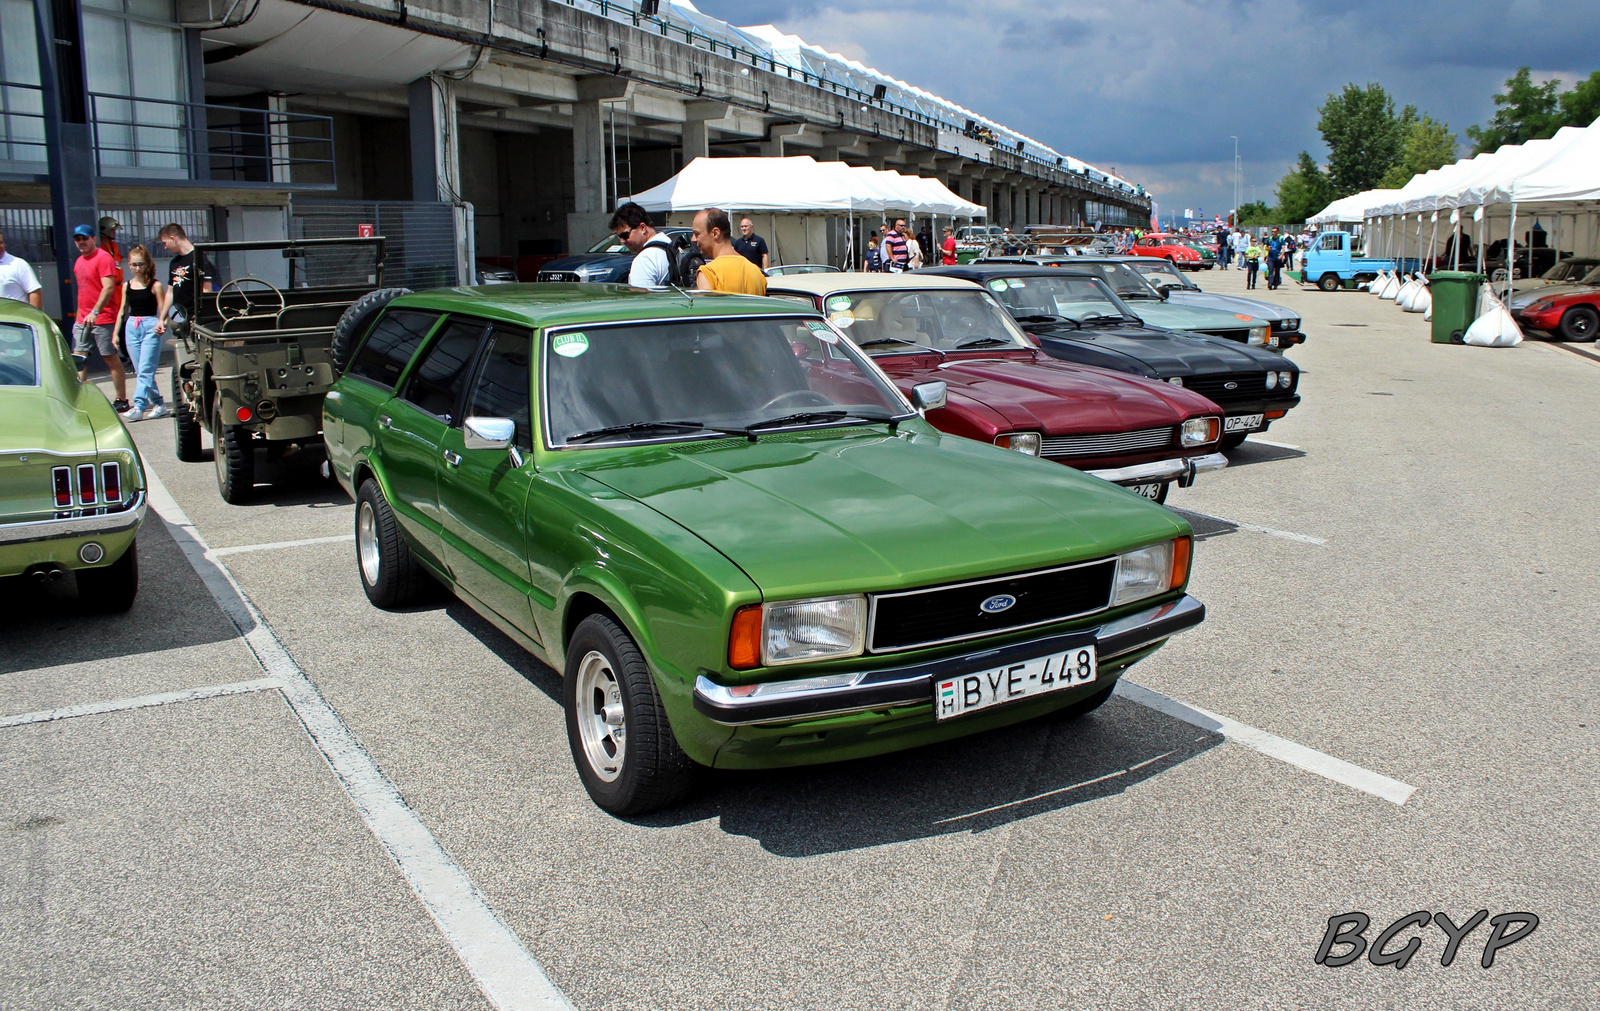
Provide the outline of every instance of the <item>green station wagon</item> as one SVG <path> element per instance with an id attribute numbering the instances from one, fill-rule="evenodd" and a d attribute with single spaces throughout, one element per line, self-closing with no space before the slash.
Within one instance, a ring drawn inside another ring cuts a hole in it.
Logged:
<path id="1" fill-rule="evenodd" d="M 635 814 L 672 803 L 688 790 L 695 767 L 758 768 L 849 759 L 946 740 L 1051 713 L 1084 714 L 1104 702 L 1122 671 L 1204 617 L 1204 607 L 1186 594 L 1192 531 L 1178 515 L 1122 489 L 1052 463 L 936 431 L 919 413 L 943 403 L 944 383 L 919 385 L 909 403 L 878 368 L 817 313 L 788 301 L 710 293 L 660 293 L 613 285 L 544 283 L 441 290 L 397 296 L 364 332 L 324 405 L 327 448 L 337 479 L 356 497 L 356 553 L 362 586 L 377 607 L 402 607 L 435 578 L 526 648 L 563 672 L 568 737 L 582 781 L 597 805 L 616 814 Z"/>
<path id="2" fill-rule="evenodd" d="M 136 537 L 147 508 L 141 459 L 128 432 L 98 386 L 80 382 L 67 345 L 53 320 L 21 302 L 0 299 L 0 577 L 25 576 L 46 585 L 74 572 L 83 606 L 100 611 L 126 611 L 134 601 L 138 586 Z"/>

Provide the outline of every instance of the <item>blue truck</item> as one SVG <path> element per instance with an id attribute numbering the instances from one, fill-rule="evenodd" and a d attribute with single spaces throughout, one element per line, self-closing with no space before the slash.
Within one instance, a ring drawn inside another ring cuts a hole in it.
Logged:
<path id="1" fill-rule="evenodd" d="M 1313 284 L 1325 291 L 1334 291 L 1343 288 L 1354 288 L 1360 283 L 1373 280 L 1382 271 L 1414 272 L 1421 268 L 1418 258 L 1363 257 L 1354 255 L 1355 236 L 1343 231 L 1327 231 L 1319 234 L 1305 254 L 1305 266 L 1300 278 L 1302 284 Z"/>

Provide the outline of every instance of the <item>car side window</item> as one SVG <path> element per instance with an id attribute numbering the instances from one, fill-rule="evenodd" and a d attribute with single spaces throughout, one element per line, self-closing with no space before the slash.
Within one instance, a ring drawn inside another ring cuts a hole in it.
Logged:
<path id="1" fill-rule="evenodd" d="M 517 427 L 514 442 L 517 447 L 532 452 L 530 413 L 532 337 L 529 331 L 495 324 L 475 382 L 467 413 L 468 417 L 510 418 Z"/>
<path id="2" fill-rule="evenodd" d="M 386 313 L 374 326 L 356 353 L 347 370 L 348 374 L 369 380 L 386 389 L 393 390 L 402 372 L 438 319 L 439 313 L 401 309 Z"/>
<path id="3" fill-rule="evenodd" d="M 1338 234 L 1330 234 L 1322 237 L 1321 247 L 1323 250 L 1336 251 L 1341 250 L 1343 236 Z"/>
<path id="4" fill-rule="evenodd" d="M 401 398 L 450 424 L 455 423 L 454 415 L 485 330 L 485 321 L 468 318 L 451 318 L 433 341 L 423 352 L 407 383 Z"/>

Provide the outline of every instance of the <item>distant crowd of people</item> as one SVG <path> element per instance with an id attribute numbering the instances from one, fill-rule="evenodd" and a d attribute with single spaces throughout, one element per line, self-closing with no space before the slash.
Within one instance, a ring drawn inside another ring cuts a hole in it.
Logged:
<path id="1" fill-rule="evenodd" d="M 875 230 L 870 233 L 862 268 L 869 272 L 903 272 L 934 264 L 955 265 L 957 246 L 954 229 L 948 226 L 942 228 L 942 237 L 936 248 L 930 224 L 924 223 L 920 231 L 914 231 L 904 218 L 897 218 L 893 224 L 884 230 L 881 237 Z"/>

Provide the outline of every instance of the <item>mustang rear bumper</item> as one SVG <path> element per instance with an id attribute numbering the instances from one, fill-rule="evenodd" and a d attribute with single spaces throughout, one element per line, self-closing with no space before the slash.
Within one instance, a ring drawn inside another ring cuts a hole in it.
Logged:
<path id="1" fill-rule="evenodd" d="M 1117 468 L 1084 471 L 1085 473 L 1115 484 L 1145 484 L 1177 480 L 1181 487 L 1189 487 L 1196 474 L 1223 468 L 1229 463 L 1226 457 L 1219 452 L 1191 458 L 1175 458 Z"/>
<path id="2" fill-rule="evenodd" d="M 754 686 L 722 686 L 701 675 L 695 680 L 694 704 L 697 711 L 722 725 L 744 725 L 798 720 L 933 701 L 934 681 L 964 675 L 1085 645 L 1095 644 L 1101 664 L 1129 654 L 1199 624 L 1205 618 L 1205 605 L 1188 595 L 1093 628 L 899 668 L 770 683 Z"/>
<path id="3" fill-rule="evenodd" d="M 71 538 L 114 535 L 135 528 L 143 521 L 147 507 L 146 493 L 140 489 L 126 507 L 113 512 L 102 512 L 72 517 L 44 519 L 0 525 L 0 546 Z"/>

